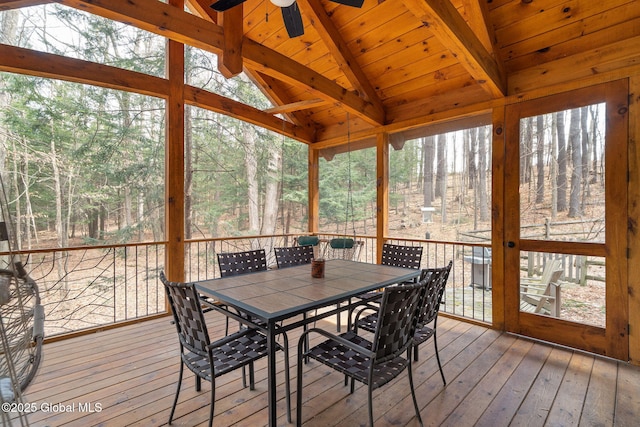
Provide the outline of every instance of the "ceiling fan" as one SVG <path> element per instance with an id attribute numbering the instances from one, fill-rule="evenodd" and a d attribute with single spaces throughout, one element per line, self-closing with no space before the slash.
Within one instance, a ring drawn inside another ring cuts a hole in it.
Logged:
<path id="1" fill-rule="evenodd" d="M 301 13 L 295 0 L 269 0 L 275 5 L 281 8 L 284 24 L 290 38 L 298 37 L 304 34 L 304 28 Z M 218 0 L 209 7 L 213 8 L 215 11 L 222 12 L 238 5 L 247 0 Z M 359 8 L 363 6 L 364 0 L 330 0 L 330 1 L 341 4 Z"/>

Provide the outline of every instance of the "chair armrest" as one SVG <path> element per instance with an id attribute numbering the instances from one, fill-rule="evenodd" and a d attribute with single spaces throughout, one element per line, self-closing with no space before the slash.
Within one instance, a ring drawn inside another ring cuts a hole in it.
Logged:
<path id="1" fill-rule="evenodd" d="M 375 353 L 368 349 L 358 345 L 338 335 L 329 332 L 323 329 L 317 328 L 311 328 L 306 331 L 300 336 L 298 344 L 298 354 L 300 355 L 304 354 L 303 347 L 306 341 L 306 337 L 311 333 L 317 333 L 335 341 L 343 345 L 368 357 L 375 357 Z"/>

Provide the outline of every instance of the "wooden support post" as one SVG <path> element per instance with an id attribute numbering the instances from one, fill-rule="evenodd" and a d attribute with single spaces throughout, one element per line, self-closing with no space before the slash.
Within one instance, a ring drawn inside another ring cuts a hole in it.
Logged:
<path id="1" fill-rule="evenodd" d="M 309 145 L 308 154 L 308 231 L 311 233 L 317 233 L 319 230 L 319 150 L 313 148 Z"/>
<path id="2" fill-rule="evenodd" d="M 637 272 L 637 267 L 640 263 L 640 231 L 637 226 L 640 222 L 640 176 L 639 172 L 640 166 L 640 76 L 635 76 L 630 79 L 629 132 L 629 143 L 628 147 L 629 157 L 628 170 L 634 172 L 629 174 L 628 191 L 628 212 L 629 224 L 635 224 L 627 230 L 629 244 L 627 261 L 629 294 L 629 360 L 636 365 L 640 365 L 640 309 L 640 276 Z"/>
<path id="3" fill-rule="evenodd" d="M 388 233 L 389 197 L 388 193 L 389 171 L 389 134 L 385 132 L 377 134 L 376 142 L 377 176 L 377 212 L 376 243 L 376 262 L 381 264 L 382 256 L 382 248 Z"/>
<path id="4" fill-rule="evenodd" d="M 165 184 L 165 225 L 167 245 L 165 253 L 165 270 L 168 279 L 172 281 L 184 281 L 185 277 L 184 260 L 185 256 L 184 239 L 184 101 L 184 44 L 171 40 L 167 40 L 167 74 L 170 88 L 166 108 L 166 117 Z M 171 0 L 170 4 L 177 7 L 183 7 L 183 0 Z"/>

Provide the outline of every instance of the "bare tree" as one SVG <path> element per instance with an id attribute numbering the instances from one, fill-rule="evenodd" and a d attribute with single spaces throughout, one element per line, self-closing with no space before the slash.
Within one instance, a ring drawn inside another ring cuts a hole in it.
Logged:
<path id="1" fill-rule="evenodd" d="M 580 109 L 571 109 L 570 115 L 569 144 L 571 148 L 571 174 L 570 203 L 568 216 L 572 218 L 578 217 L 582 215 L 580 199 L 583 178 L 582 169 L 582 148 L 580 124 Z"/>
<path id="2" fill-rule="evenodd" d="M 544 174 L 545 168 L 544 156 L 545 140 L 544 135 L 545 131 L 544 126 L 544 115 L 538 115 L 536 118 L 536 133 L 537 137 L 536 158 L 536 171 L 537 176 L 536 187 L 536 203 L 543 203 L 545 192 L 545 184 L 544 186 L 545 178 Z"/>
<path id="3" fill-rule="evenodd" d="M 488 186 L 487 179 L 487 158 L 490 154 L 487 148 L 487 126 L 483 126 L 478 129 L 478 173 L 479 171 L 477 190 L 479 207 L 480 221 L 487 221 L 490 219 L 489 210 L 489 206 L 487 190 Z"/>
<path id="4" fill-rule="evenodd" d="M 423 164 L 423 207 L 431 207 L 434 199 L 434 184 L 433 180 L 434 170 L 434 154 L 435 136 L 428 136 L 422 139 L 423 148 L 422 152 Z"/>
<path id="5" fill-rule="evenodd" d="M 557 190 L 557 202 L 556 204 L 557 212 L 563 212 L 567 210 L 567 147 L 565 133 L 565 115 L 564 111 L 555 112 L 556 120 L 556 124 L 555 128 L 556 132 L 558 148 L 557 153 L 558 170 L 556 182 Z"/>

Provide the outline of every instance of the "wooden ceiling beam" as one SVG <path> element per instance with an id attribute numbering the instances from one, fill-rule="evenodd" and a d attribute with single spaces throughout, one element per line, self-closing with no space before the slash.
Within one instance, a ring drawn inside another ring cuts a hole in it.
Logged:
<path id="1" fill-rule="evenodd" d="M 243 21 L 244 15 L 242 3 L 232 8 L 219 14 L 220 17 L 218 21 L 222 26 L 223 30 L 223 47 L 222 51 L 218 56 L 218 69 L 223 76 L 227 78 L 233 77 L 243 72 L 242 44 L 243 34 Z"/>
<path id="2" fill-rule="evenodd" d="M 406 7 L 432 30 L 435 36 L 458 58 L 460 62 L 477 81 L 494 97 L 501 97 L 506 95 L 507 91 L 506 75 L 501 70 L 497 62 L 486 49 L 449 0 L 403 0 Z"/>
<path id="3" fill-rule="evenodd" d="M 167 98 L 169 87 L 167 79 L 110 66 L 91 62 L 4 44 L 0 44 L 0 71 L 24 74 L 33 76 L 57 79 L 71 82 L 94 85 L 119 90 L 126 90 L 145 95 Z"/>
<path id="4" fill-rule="evenodd" d="M 117 1 L 105 0 L 56 0 L 56 2 L 76 9 L 82 10 L 117 21 L 123 22 L 168 38 L 205 50 L 218 54 L 222 51 L 224 38 L 222 28 L 215 24 L 177 8 L 155 0 Z M 329 79 L 305 66 L 296 62 L 290 58 L 244 37 L 242 48 L 245 66 L 271 76 L 293 85 L 302 86 L 315 96 L 340 104 L 348 111 L 375 126 L 383 124 L 385 119 L 385 112 L 370 102 L 359 97 L 357 93 L 348 90 Z"/>
<path id="5" fill-rule="evenodd" d="M 304 15 L 310 20 L 311 24 L 316 30 L 338 65 L 349 81 L 363 97 L 369 101 L 378 109 L 384 111 L 383 104 L 373 86 L 358 63 L 355 57 L 348 47 L 341 34 L 327 14 L 321 3 L 315 0 L 297 0 L 297 3 Z"/>

